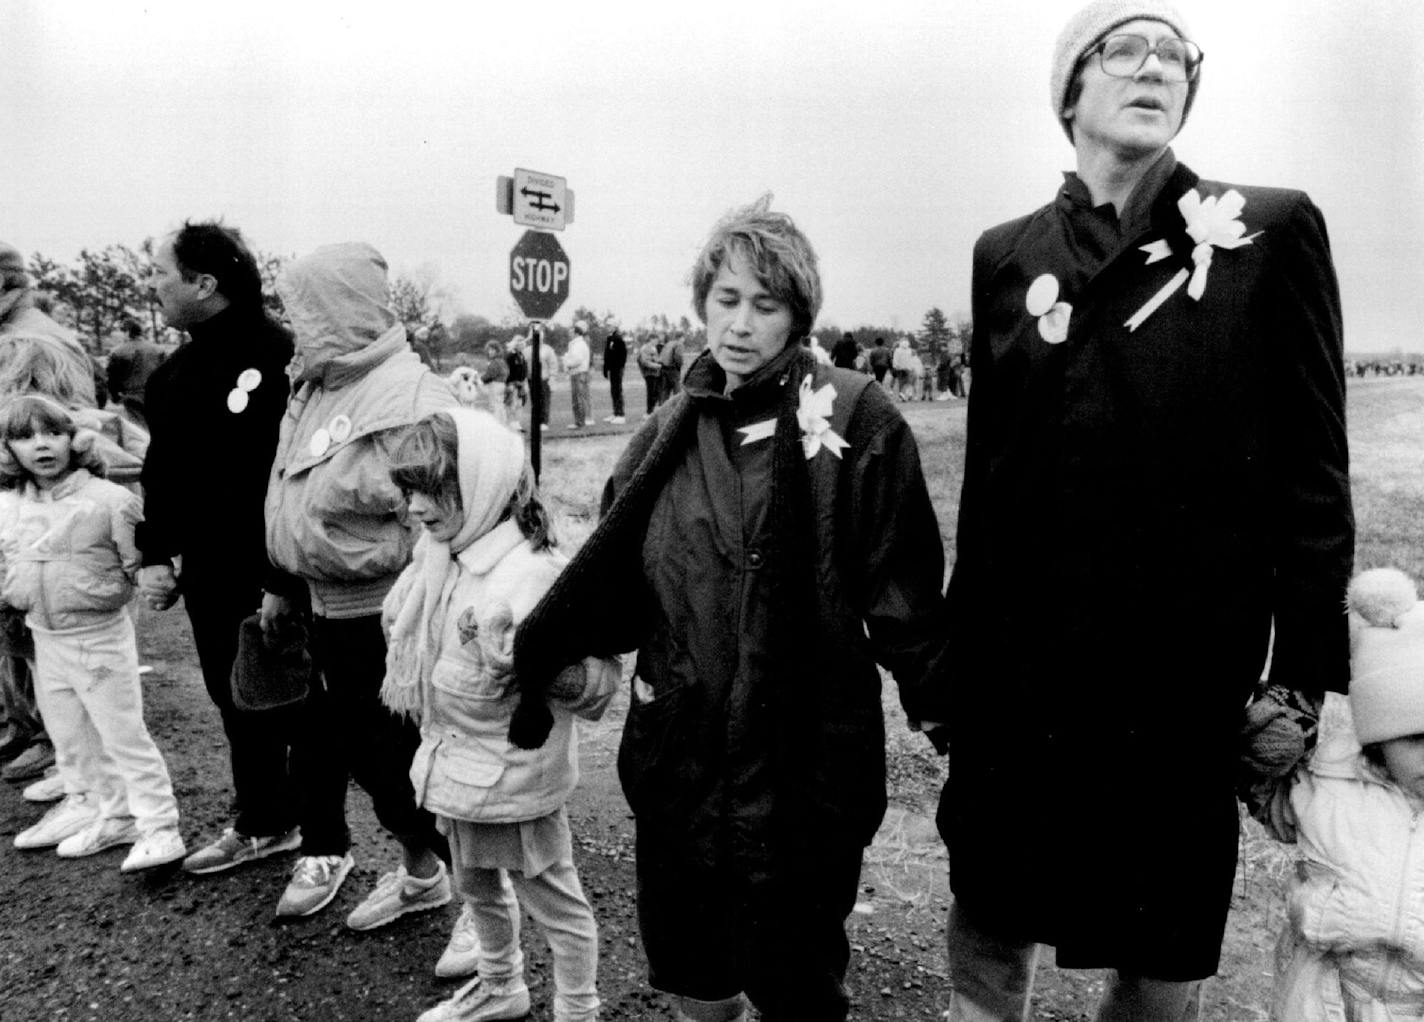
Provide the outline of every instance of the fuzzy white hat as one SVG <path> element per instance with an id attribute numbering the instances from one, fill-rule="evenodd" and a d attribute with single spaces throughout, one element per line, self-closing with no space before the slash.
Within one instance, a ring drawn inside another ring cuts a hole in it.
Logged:
<path id="1" fill-rule="evenodd" d="M 1424 732 L 1424 604 L 1419 603 L 1415 585 L 1403 572 L 1388 567 L 1364 571 L 1351 581 L 1347 595 L 1351 624 L 1351 679 L 1349 697 L 1357 738 L 1364 745 Z"/>
<path id="2" fill-rule="evenodd" d="M 1164 22 L 1183 39 L 1191 39 L 1184 19 L 1174 6 L 1164 0 L 1094 0 L 1075 14 L 1064 27 L 1055 46 L 1050 81 L 1050 97 L 1053 111 L 1071 142 L 1072 134 L 1069 122 L 1062 118 L 1066 97 L 1076 70 L 1085 52 L 1114 29 L 1131 21 L 1145 19 Z M 1200 75 L 1189 83 L 1182 116 L 1183 126 L 1190 111 L 1200 80 Z"/>

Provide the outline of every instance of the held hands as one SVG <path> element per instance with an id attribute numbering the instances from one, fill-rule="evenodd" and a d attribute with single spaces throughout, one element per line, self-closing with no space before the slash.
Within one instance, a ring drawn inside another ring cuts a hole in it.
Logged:
<path id="1" fill-rule="evenodd" d="M 151 609 L 162 611 L 169 609 L 176 603 L 179 593 L 178 580 L 171 565 L 151 565 L 140 569 L 138 576 L 138 586 L 140 594 Z"/>
<path id="2" fill-rule="evenodd" d="M 1251 814 L 1277 840 L 1292 844 L 1296 836 L 1295 820 L 1289 804 L 1289 791 L 1295 770 L 1313 751 L 1317 735 L 1321 701 L 1316 697 L 1274 683 L 1260 693 L 1246 708 L 1239 736 L 1238 796 Z"/>
<path id="3" fill-rule="evenodd" d="M 283 631 L 292 620 L 294 612 L 291 602 L 288 598 L 271 592 L 264 592 L 259 613 L 259 624 L 264 636 L 270 638 Z"/>

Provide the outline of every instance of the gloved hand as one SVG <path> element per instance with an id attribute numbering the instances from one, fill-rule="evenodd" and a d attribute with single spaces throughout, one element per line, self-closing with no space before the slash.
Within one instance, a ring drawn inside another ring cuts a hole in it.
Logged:
<path id="1" fill-rule="evenodd" d="M 507 736 L 511 744 L 520 749 L 539 749 L 546 742 L 553 725 L 553 716 L 545 702 L 526 689 L 521 695 L 520 701 L 512 714 Z"/>
<path id="2" fill-rule="evenodd" d="M 1295 837 L 1294 819 L 1290 814 L 1288 792 L 1293 772 L 1313 751 L 1317 737 L 1321 702 L 1319 698 L 1272 683 L 1246 707 L 1239 737 L 1238 796 L 1251 814 L 1278 840 L 1293 842 Z"/>

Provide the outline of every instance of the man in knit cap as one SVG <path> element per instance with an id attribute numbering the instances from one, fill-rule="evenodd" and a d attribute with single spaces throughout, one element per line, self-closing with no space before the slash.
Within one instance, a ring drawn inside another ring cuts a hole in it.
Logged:
<path id="1" fill-rule="evenodd" d="M 954 1022 L 1025 1019 L 1039 945 L 1054 945 L 1059 967 L 1111 969 L 1099 1020 L 1197 1019 L 1203 979 L 1216 971 L 1236 862 L 1239 793 L 1264 822 L 1278 806 L 1282 780 L 1311 745 L 1322 692 L 1346 685 L 1349 643 L 1339 597 L 1351 570 L 1353 527 L 1347 467 L 1340 303 L 1322 215 L 1303 193 L 1206 181 L 1177 161 L 1169 145 L 1193 107 L 1203 57 L 1180 13 L 1162 0 L 1097 0 L 1071 18 L 1054 49 L 1050 108 L 1073 147 L 1077 165 L 1048 206 L 985 232 L 974 249 L 972 362 L 975 375 L 954 571 L 947 595 L 943 681 L 954 709 L 944 731 L 953 761 L 937 819 L 951 854 L 953 893 L 949 944 Z"/>

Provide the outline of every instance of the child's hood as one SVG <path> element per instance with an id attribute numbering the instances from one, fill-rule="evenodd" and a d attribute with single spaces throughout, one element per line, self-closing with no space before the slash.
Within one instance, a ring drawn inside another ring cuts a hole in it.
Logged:
<path id="1" fill-rule="evenodd" d="M 296 380 L 324 380 L 333 369 L 365 361 L 366 351 L 400 325 L 390 305 L 386 262 L 377 250 L 366 243 L 350 242 L 320 247 L 313 253 L 289 265 L 279 277 L 276 287 L 296 334 Z"/>

